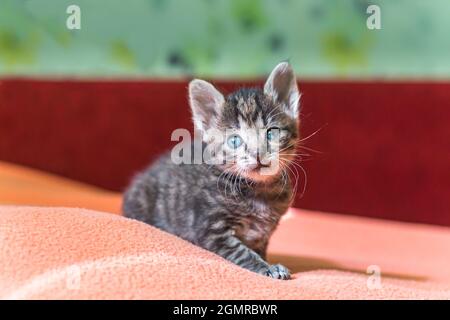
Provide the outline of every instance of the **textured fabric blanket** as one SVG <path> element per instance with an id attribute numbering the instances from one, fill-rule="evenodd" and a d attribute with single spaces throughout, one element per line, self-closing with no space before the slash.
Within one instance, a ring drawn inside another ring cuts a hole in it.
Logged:
<path id="1" fill-rule="evenodd" d="M 295 278 L 289 281 L 275 280 L 244 270 L 224 260 L 218 256 L 150 226 L 116 215 L 83 209 L 12 206 L 3 206 L 0 210 L 0 298 L 7 299 L 192 299 L 390 299 L 428 298 L 450 299 L 450 254 L 448 249 L 450 242 L 450 232 L 439 228 L 350 219 L 324 214 L 292 211 L 282 223 L 273 239 L 269 250 L 271 260 L 284 263 L 295 272 Z"/>

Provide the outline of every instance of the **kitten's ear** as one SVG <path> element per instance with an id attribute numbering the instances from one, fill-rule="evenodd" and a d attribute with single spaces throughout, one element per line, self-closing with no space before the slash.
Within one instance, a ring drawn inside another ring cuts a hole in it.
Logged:
<path id="1" fill-rule="evenodd" d="M 197 79 L 193 79 L 189 84 L 189 97 L 190 105 L 192 110 L 194 125 L 196 129 L 202 132 L 205 132 L 217 118 L 218 110 L 222 107 L 225 102 L 223 95 L 211 84 L 205 81 Z"/>
<path id="2" fill-rule="evenodd" d="M 298 117 L 300 94 L 298 90 L 295 74 L 291 66 L 288 62 L 282 62 L 275 67 L 268 78 L 264 86 L 264 93 L 268 96 L 272 98 L 274 103 L 282 103 L 288 115 L 294 118 Z"/>

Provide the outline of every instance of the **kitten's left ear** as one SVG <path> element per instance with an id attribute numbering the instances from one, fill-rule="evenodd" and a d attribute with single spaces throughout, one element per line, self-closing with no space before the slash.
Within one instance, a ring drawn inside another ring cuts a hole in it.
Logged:
<path id="1" fill-rule="evenodd" d="M 300 94 L 298 90 L 295 74 L 291 66 L 288 62 L 282 62 L 275 67 L 268 78 L 264 86 L 264 93 L 273 99 L 273 102 L 277 104 L 280 103 L 284 106 L 287 114 L 294 118 L 298 117 Z"/>

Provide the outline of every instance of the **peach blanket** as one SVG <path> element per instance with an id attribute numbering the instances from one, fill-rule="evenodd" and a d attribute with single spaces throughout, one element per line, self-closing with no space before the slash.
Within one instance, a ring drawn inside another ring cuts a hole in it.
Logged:
<path id="1" fill-rule="evenodd" d="M 17 182 L 35 173 L 28 170 L 26 175 L 11 174 L 17 167 L 8 167 L 10 189 L 4 188 L 5 172 L 0 164 L 0 190 L 12 192 L 15 180 L 21 190 L 48 195 L 28 199 L 0 193 L 0 203 L 7 204 L 0 207 L 0 299 L 7 299 L 268 299 L 397 299 L 426 298 L 450 299 L 450 233 L 449 228 L 382 221 L 292 209 L 283 221 L 272 239 L 269 249 L 270 261 L 285 263 L 295 274 L 295 278 L 289 281 L 273 280 L 242 269 L 209 252 L 150 226 L 113 214 L 85 209 L 58 207 L 30 207 L 16 204 L 30 203 L 36 205 L 67 205 L 67 201 L 90 209 L 117 211 L 121 196 L 51 177 L 43 176 L 44 187 L 41 179 Z M 41 185 L 40 189 L 27 188 L 33 183 Z"/>

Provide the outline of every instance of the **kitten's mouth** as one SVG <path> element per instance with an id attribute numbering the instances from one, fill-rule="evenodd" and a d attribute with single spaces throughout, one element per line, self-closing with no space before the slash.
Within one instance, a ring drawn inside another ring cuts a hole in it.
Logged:
<path id="1" fill-rule="evenodd" d="M 270 167 L 270 164 L 264 164 L 260 163 L 258 164 L 254 167 L 254 168 L 249 171 L 254 172 L 259 172 L 262 168 L 266 168 Z"/>
<path id="2" fill-rule="evenodd" d="M 275 170 L 271 171 L 270 168 L 270 164 L 265 165 L 263 164 L 258 164 L 253 168 L 243 173 L 243 175 L 252 180 L 257 181 L 267 181 L 273 179 L 278 176 L 279 172 L 279 170 Z"/>

